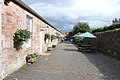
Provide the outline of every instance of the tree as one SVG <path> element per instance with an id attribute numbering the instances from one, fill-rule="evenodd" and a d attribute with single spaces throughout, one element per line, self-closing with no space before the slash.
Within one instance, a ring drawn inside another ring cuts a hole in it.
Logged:
<path id="1" fill-rule="evenodd" d="M 88 23 L 84 22 L 77 22 L 79 23 L 75 24 L 74 28 L 73 26 L 72 35 L 74 35 L 78 33 L 78 32 L 82 33 L 86 32 L 90 32 L 90 28 Z"/>

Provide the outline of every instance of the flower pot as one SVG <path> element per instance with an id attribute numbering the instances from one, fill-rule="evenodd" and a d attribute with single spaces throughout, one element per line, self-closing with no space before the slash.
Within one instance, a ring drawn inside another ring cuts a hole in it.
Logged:
<path id="1" fill-rule="evenodd" d="M 36 62 L 36 58 L 32 58 L 28 61 L 31 62 Z"/>
<path id="2" fill-rule="evenodd" d="M 28 64 L 29 63 L 34 64 L 32 63 L 36 62 L 37 59 L 38 58 L 30 54 L 29 53 L 26 57 L 26 63 Z"/>
<path id="3" fill-rule="evenodd" d="M 53 49 L 51 48 L 47 48 L 47 51 L 51 51 Z"/>

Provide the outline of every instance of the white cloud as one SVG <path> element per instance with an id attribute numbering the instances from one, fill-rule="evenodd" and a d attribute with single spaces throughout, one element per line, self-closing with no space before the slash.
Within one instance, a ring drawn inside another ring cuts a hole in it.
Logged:
<path id="1" fill-rule="evenodd" d="M 97 28 L 105 26 L 109 24 L 110 24 L 110 23 L 102 21 L 89 21 L 89 24 L 94 27 L 91 28 Z M 98 25 L 99 23 L 99 27 Z"/>
<path id="2" fill-rule="evenodd" d="M 70 18 L 74 19 L 78 19 L 79 18 L 78 15 L 74 14 L 75 13 L 71 13 L 69 14 Z"/>
<path id="3" fill-rule="evenodd" d="M 25 2 L 31 5 L 29 6 L 32 8 L 42 16 L 46 18 L 49 22 L 63 31 L 69 31 L 71 28 L 71 24 L 72 26 L 79 21 L 84 21 L 89 23 L 92 28 L 99 27 L 101 27 L 105 25 L 110 25 L 113 18 L 114 20 L 115 16 L 116 18 L 120 18 L 120 14 L 119 16 L 120 10 L 120 1 L 118 0 L 67 0 L 63 1 L 55 0 L 48 0 L 50 1 L 41 0 L 37 2 L 33 0 L 31 0 L 32 2 L 31 4 L 29 0 L 22 0 Z M 63 28 L 60 27 L 62 26 Z"/>
<path id="4" fill-rule="evenodd" d="M 82 11 L 83 12 L 86 14 L 86 13 L 93 14 L 102 14 L 108 16 L 117 12 L 120 11 L 120 7 L 118 3 L 117 4 L 116 0 L 112 1 L 114 0 L 75 0 L 74 5 L 73 4 L 74 9 L 75 9 L 80 12 Z"/>

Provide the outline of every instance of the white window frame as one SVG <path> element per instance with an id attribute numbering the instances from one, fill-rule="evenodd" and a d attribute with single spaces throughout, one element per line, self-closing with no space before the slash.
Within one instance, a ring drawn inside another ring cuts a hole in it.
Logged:
<path id="1" fill-rule="evenodd" d="M 26 29 L 31 32 L 32 32 L 33 21 L 31 16 L 27 15 L 26 16 Z M 26 43 L 26 48 L 31 48 L 32 46 L 32 35 L 29 40 L 28 38 L 28 41 Z"/>

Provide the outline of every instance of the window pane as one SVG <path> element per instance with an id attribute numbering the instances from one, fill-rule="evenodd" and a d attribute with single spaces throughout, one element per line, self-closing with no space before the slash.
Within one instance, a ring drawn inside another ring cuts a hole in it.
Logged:
<path id="1" fill-rule="evenodd" d="M 31 31 L 32 27 L 32 17 L 31 17 L 27 15 L 26 18 L 26 26 L 27 30 Z M 32 47 L 32 38 L 31 38 L 27 41 L 26 46 L 26 48 L 28 48 Z"/>

